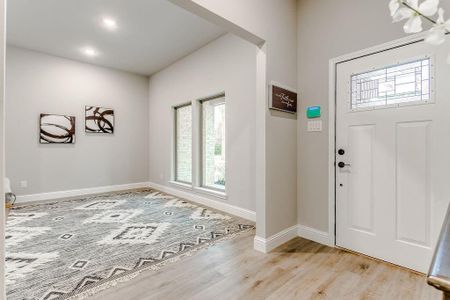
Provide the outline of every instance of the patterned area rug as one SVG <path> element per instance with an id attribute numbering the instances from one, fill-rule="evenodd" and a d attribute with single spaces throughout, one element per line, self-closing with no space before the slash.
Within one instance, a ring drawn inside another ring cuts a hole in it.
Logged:
<path id="1" fill-rule="evenodd" d="M 100 288 L 119 280 L 132 277 L 143 270 L 149 269 L 222 238 L 254 227 L 253 223 L 236 217 L 227 215 L 151 189 L 114 193 L 42 204 L 20 206 L 13 209 L 7 219 L 6 234 L 6 278 L 8 299 L 64 299 Z"/>

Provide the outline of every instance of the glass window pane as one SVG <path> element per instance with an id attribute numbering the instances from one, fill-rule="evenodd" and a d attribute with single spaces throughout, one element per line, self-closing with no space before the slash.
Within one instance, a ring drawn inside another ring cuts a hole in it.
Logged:
<path id="1" fill-rule="evenodd" d="M 181 182 L 192 183 L 192 109 L 191 105 L 180 107 L 176 109 L 176 163 L 175 161 L 176 169 L 175 180 Z"/>
<path id="2" fill-rule="evenodd" d="M 202 102 L 202 160 L 203 172 L 202 174 L 203 186 L 219 189 L 225 189 L 225 144 L 225 99 L 222 97 Z"/>
<path id="3" fill-rule="evenodd" d="M 398 104 L 412 102 L 425 102 L 430 100 L 430 91 L 429 87 L 430 77 L 430 58 L 397 65 L 353 75 L 351 77 L 351 109 L 386 106 L 394 104 Z"/>

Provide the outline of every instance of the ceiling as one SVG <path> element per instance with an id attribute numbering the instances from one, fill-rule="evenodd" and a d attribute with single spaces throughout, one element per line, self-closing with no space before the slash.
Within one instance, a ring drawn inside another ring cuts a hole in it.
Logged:
<path id="1" fill-rule="evenodd" d="M 144 75 L 151 75 L 224 34 L 224 30 L 178 7 L 166 0 L 9 0 L 7 7 L 7 44 L 34 50 L 75 60 L 118 69 Z M 102 20 L 106 17 L 116 20 L 118 27 L 114 30 L 109 30 L 102 26 Z M 87 47 L 92 47 L 98 53 L 93 57 L 89 57 L 83 52 Z"/>

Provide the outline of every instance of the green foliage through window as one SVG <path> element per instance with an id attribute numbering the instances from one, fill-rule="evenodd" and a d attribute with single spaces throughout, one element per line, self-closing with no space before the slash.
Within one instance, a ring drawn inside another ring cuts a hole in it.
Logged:
<path id="1" fill-rule="evenodd" d="M 222 145 L 220 144 L 215 144 L 215 155 L 222 155 Z"/>
<path id="2" fill-rule="evenodd" d="M 215 182 L 215 184 L 220 185 L 226 186 L 225 185 L 225 179 L 219 179 L 219 180 Z"/>

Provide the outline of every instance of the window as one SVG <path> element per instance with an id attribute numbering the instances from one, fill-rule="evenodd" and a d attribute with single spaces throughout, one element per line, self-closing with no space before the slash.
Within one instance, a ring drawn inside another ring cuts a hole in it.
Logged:
<path id="1" fill-rule="evenodd" d="M 174 108 L 174 166 L 172 180 L 173 184 L 181 184 L 182 187 L 191 189 L 200 193 L 205 193 L 219 197 L 226 197 L 225 193 L 226 179 L 226 121 L 225 94 L 221 93 L 210 97 L 201 99 L 185 105 L 181 105 Z"/>
<path id="2" fill-rule="evenodd" d="M 223 94 L 221 96 L 210 99 L 200 101 L 201 105 L 201 117 L 202 121 L 201 125 L 202 143 L 202 174 L 201 178 L 203 187 L 224 190 L 225 188 L 225 168 L 226 162 L 225 155 L 226 145 L 225 140 L 226 136 L 225 131 L 225 99 Z"/>
<path id="3" fill-rule="evenodd" d="M 186 104 L 188 105 L 180 106 L 175 108 L 175 181 L 186 183 L 192 183 L 192 108 L 191 104 Z"/>
<path id="4" fill-rule="evenodd" d="M 430 100 L 430 64 L 430 58 L 427 58 L 419 60 L 354 75 L 351 76 L 351 109 L 379 107 L 405 103 L 409 103 L 426 102 Z"/>

